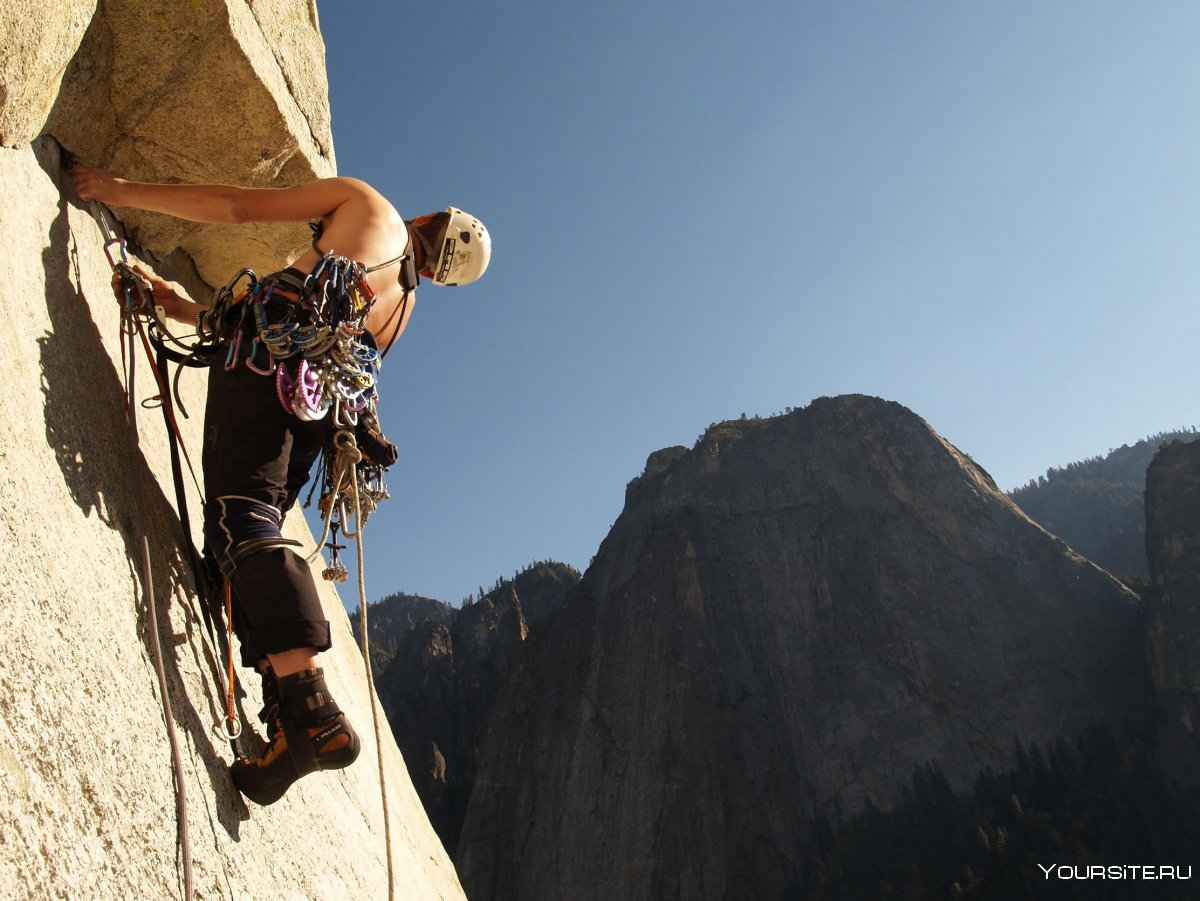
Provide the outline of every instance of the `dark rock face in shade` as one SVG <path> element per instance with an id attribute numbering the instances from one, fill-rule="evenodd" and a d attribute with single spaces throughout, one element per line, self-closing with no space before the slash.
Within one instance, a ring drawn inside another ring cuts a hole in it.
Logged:
<path id="1" fill-rule="evenodd" d="M 1174 443 L 1163 448 L 1154 458 L 1147 473 L 1146 500 L 1147 553 L 1153 585 L 1148 612 L 1148 649 L 1160 716 L 1156 738 L 1156 751 L 1161 768 L 1170 779 L 1188 787 L 1200 786 L 1200 443 Z"/>
<path id="2" fill-rule="evenodd" d="M 396 617 L 395 652 L 379 680 L 378 693 L 416 789 L 433 826 L 449 853 L 454 853 L 474 778 L 478 747 L 496 697 L 514 667 L 514 660 L 531 630 L 560 606 L 568 590 L 580 580 L 577 571 L 564 564 L 545 562 L 530 567 L 510 580 L 501 581 L 491 593 L 443 618 L 441 607 L 429 610 L 436 615 L 410 625 Z"/>
<path id="3" fill-rule="evenodd" d="M 539 898 L 778 899 L 797 890 L 809 826 L 817 814 L 837 819 L 870 801 L 884 809 L 897 803 L 915 767 L 931 764 L 955 787 L 966 787 L 984 767 L 1006 765 L 1018 740 L 1045 742 L 1101 721 L 1121 733 L 1143 714 L 1149 695 L 1138 600 L 1125 587 L 1027 519 L 977 466 L 902 406 L 867 396 L 821 399 L 787 416 L 714 425 L 690 451 L 677 447 L 651 456 L 646 473 L 628 485 L 625 508 L 585 576 L 544 631 L 533 636 L 493 711 L 455 861 L 468 895 L 477 901 Z"/>

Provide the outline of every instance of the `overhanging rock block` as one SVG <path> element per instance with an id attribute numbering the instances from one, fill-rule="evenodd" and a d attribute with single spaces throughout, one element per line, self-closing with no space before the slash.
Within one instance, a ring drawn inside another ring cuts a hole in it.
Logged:
<path id="1" fill-rule="evenodd" d="M 220 183 L 281 187 L 335 174 L 322 40 L 311 4 L 292 1 L 160 4 L 138 0 L 108 0 L 100 8 L 69 67 L 46 130 L 82 160 L 133 179 L 153 182 Z M 180 247 L 191 256 L 201 277 L 210 285 L 222 284 L 243 265 L 265 274 L 306 243 L 307 231 L 295 223 L 234 226 L 197 224 L 134 210 L 116 211 L 139 244 L 161 259 Z"/>
<path id="2" fill-rule="evenodd" d="M 40 134 L 54 104 L 66 68 L 79 47 L 97 6 L 97 0 L 63 0 L 50 4 L 28 0 L 6 0 L 0 7 L 0 146 L 15 147 L 27 145 Z"/>

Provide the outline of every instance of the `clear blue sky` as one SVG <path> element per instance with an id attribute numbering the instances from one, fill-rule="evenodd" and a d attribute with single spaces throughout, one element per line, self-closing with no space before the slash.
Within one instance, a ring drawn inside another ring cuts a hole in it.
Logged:
<path id="1" fill-rule="evenodd" d="M 862 391 L 904 403 L 1010 489 L 1053 466 L 1100 453 L 1158 431 L 1196 423 L 1200 266 L 1200 6 L 1190 2 L 844 2 L 470 3 L 327 2 L 322 5 L 338 169 L 376 184 L 407 216 L 455 204 L 483 217 L 494 237 L 494 259 L 485 280 L 466 289 L 421 288 L 414 319 L 384 369 L 383 425 L 402 450 L 390 480 L 393 498 L 367 527 L 368 597 L 404 590 L 453 602 L 536 559 L 558 559 L 584 569 L 622 507 L 624 487 L 655 448 L 692 443 L 711 422 L 805 405 L 818 396 Z"/>

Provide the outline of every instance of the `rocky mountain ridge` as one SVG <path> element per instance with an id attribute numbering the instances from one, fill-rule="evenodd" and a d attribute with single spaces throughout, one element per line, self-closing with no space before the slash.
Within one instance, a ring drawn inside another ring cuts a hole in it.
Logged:
<path id="1" fill-rule="evenodd" d="M 372 668 L 375 673 L 383 673 L 394 657 L 403 637 L 414 628 L 427 620 L 442 625 L 449 625 L 459 611 L 448 603 L 418 595 L 395 593 L 370 604 L 368 610 L 368 637 Z M 349 613 L 350 624 L 357 641 L 361 646 L 360 627 L 361 611 L 355 610 Z"/>
<path id="2" fill-rule="evenodd" d="M 874 804 L 884 809 L 900 801 L 914 768 L 934 764 L 952 789 L 965 789 L 983 769 L 1008 763 L 1016 740 L 1045 743 L 1100 723 L 1123 735 L 1142 721 L 1151 692 L 1140 640 L 1142 609 L 1136 595 L 1021 514 L 978 467 L 902 406 L 871 397 L 822 398 L 788 416 L 715 425 L 694 447 L 658 451 L 628 488 L 625 508 L 581 582 L 543 632 L 533 636 L 496 704 L 484 743 L 455 863 L 470 895 L 480 899 L 543 897 L 783 898 L 802 883 L 802 851 L 815 818 Z"/>

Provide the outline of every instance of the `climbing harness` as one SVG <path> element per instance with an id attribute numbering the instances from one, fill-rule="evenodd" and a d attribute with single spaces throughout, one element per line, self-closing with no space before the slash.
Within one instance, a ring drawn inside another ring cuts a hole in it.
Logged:
<path id="1" fill-rule="evenodd" d="M 338 534 L 355 539 L 362 524 L 389 495 L 383 473 L 397 458 L 396 448 L 381 434 L 377 412 L 377 386 L 383 358 L 363 324 L 377 299 L 367 280 L 367 273 L 398 262 L 412 262 L 408 253 L 372 268 L 327 251 L 307 275 L 289 269 L 260 280 L 246 268 L 218 291 L 208 313 L 198 318 L 198 331 L 203 343 L 228 346 L 222 365 L 230 371 L 241 362 L 254 373 L 275 379 L 276 393 L 283 410 L 306 422 L 329 419 L 332 439 L 326 442 L 322 461 L 323 487 L 319 505 L 325 526 L 316 552 L 307 559 L 311 564 L 324 548 L 330 552 L 330 564 L 321 572 L 326 581 L 345 582 L 349 574 L 339 555 L 347 546 L 338 542 Z M 352 491 L 358 492 L 360 517 L 351 532 L 346 509 Z M 349 444 L 361 449 L 357 461 L 348 467 L 343 450 Z"/>

